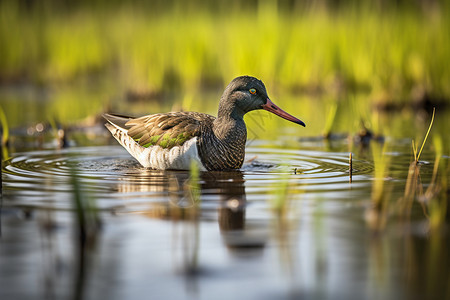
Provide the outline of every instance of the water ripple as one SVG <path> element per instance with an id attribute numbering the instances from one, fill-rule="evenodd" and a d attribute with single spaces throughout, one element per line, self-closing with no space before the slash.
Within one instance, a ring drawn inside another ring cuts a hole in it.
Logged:
<path id="1" fill-rule="evenodd" d="M 110 208 L 132 203 L 140 205 L 150 202 L 161 202 L 183 192 L 184 186 L 189 178 L 189 171 L 165 171 L 149 170 L 142 167 L 120 147 L 109 146 L 107 147 L 92 147 L 72 148 L 60 151 L 37 151 L 17 154 L 5 163 L 3 171 L 4 193 L 10 204 L 37 207 L 69 208 L 71 202 L 67 200 L 72 190 L 70 179 L 75 172 L 87 193 L 95 194 L 102 208 Z M 254 201 L 266 200 L 283 179 L 289 181 L 289 188 L 295 193 L 308 192 L 309 196 L 318 195 L 325 197 L 332 192 L 335 198 L 347 198 L 349 189 L 356 191 L 370 186 L 370 177 L 373 171 L 372 162 L 353 160 L 353 184 L 349 184 L 348 158 L 346 153 L 341 153 L 287 149 L 251 148 L 247 150 L 247 161 L 240 172 L 211 172 L 201 177 L 202 194 L 205 199 L 225 196 L 235 193 L 247 195 L 249 200 Z M 218 182 L 221 186 L 217 187 Z"/>

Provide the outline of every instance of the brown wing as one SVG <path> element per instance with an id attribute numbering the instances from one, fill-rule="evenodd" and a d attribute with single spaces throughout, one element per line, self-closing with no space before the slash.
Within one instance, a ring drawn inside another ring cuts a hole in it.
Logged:
<path id="1" fill-rule="evenodd" d="M 129 120 L 125 125 L 128 129 L 128 135 L 138 142 L 141 146 L 146 147 L 158 145 L 164 148 L 171 148 L 175 146 L 183 145 L 183 143 L 192 138 L 200 135 L 202 126 L 211 123 L 215 119 L 213 116 L 201 113 L 191 112 L 173 112 L 171 113 L 155 114 Z"/>

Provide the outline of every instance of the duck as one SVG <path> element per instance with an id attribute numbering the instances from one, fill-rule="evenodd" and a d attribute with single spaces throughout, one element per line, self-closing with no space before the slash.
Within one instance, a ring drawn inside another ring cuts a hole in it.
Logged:
<path id="1" fill-rule="evenodd" d="M 240 76 L 233 79 L 226 87 L 219 101 L 217 117 L 204 113 L 188 111 L 158 113 L 135 118 L 127 116 L 106 113 L 103 116 L 107 122 L 105 125 L 112 135 L 143 167 L 160 170 L 189 170 L 194 162 L 201 171 L 224 171 L 240 169 L 244 163 L 247 132 L 244 115 L 255 110 L 265 110 L 287 120 L 305 127 L 305 123 L 281 109 L 270 100 L 263 81 L 251 76 Z"/>

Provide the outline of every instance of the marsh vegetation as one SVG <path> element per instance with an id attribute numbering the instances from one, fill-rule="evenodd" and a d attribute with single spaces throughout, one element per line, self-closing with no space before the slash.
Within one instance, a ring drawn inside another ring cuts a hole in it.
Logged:
<path id="1" fill-rule="evenodd" d="M 63 1 L 7 1 L 0 1 L 0 122 L 2 129 L 2 197 L 0 201 L 0 287 L 0 297 L 99 298 L 121 299 L 151 295 L 169 298 L 248 298 L 276 297 L 400 299 L 449 297 L 449 241 L 450 110 L 450 3 L 446 1 L 367 1 L 291 1 L 275 0 L 217 2 L 193 1 Z M 215 115 L 222 90 L 231 79 L 247 73 L 265 81 L 269 94 L 282 108 L 306 122 L 307 128 L 300 128 L 258 110 L 245 116 L 248 132 L 246 163 L 240 172 L 201 172 L 193 165 L 190 171 L 156 171 L 142 168 L 110 138 L 99 115 L 106 112 L 140 115 L 175 110 L 197 110 Z"/>

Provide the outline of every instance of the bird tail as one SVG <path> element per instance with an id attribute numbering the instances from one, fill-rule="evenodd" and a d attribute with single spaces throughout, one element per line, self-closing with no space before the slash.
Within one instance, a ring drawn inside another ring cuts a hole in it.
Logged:
<path id="1" fill-rule="evenodd" d="M 104 125 L 112 132 L 110 129 L 111 124 L 114 128 L 115 128 L 120 130 L 125 133 L 126 133 L 128 129 L 126 123 L 133 118 L 126 116 L 111 114 L 106 114 L 108 113 L 104 114 L 103 115 L 103 119 L 104 117 L 107 122 L 109 122 Z"/>
<path id="2" fill-rule="evenodd" d="M 103 117 L 108 121 L 105 125 L 115 139 L 135 158 L 140 162 L 143 166 L 148 167 L 148 163 L 140 157 L 142 152 L 146 149 L 141 146 L 132 138 L 127 133 L 128 129 L 126 123 L 131 119 L 131 117 L 116 115 L 108 114 L 104 114 Z"/>

